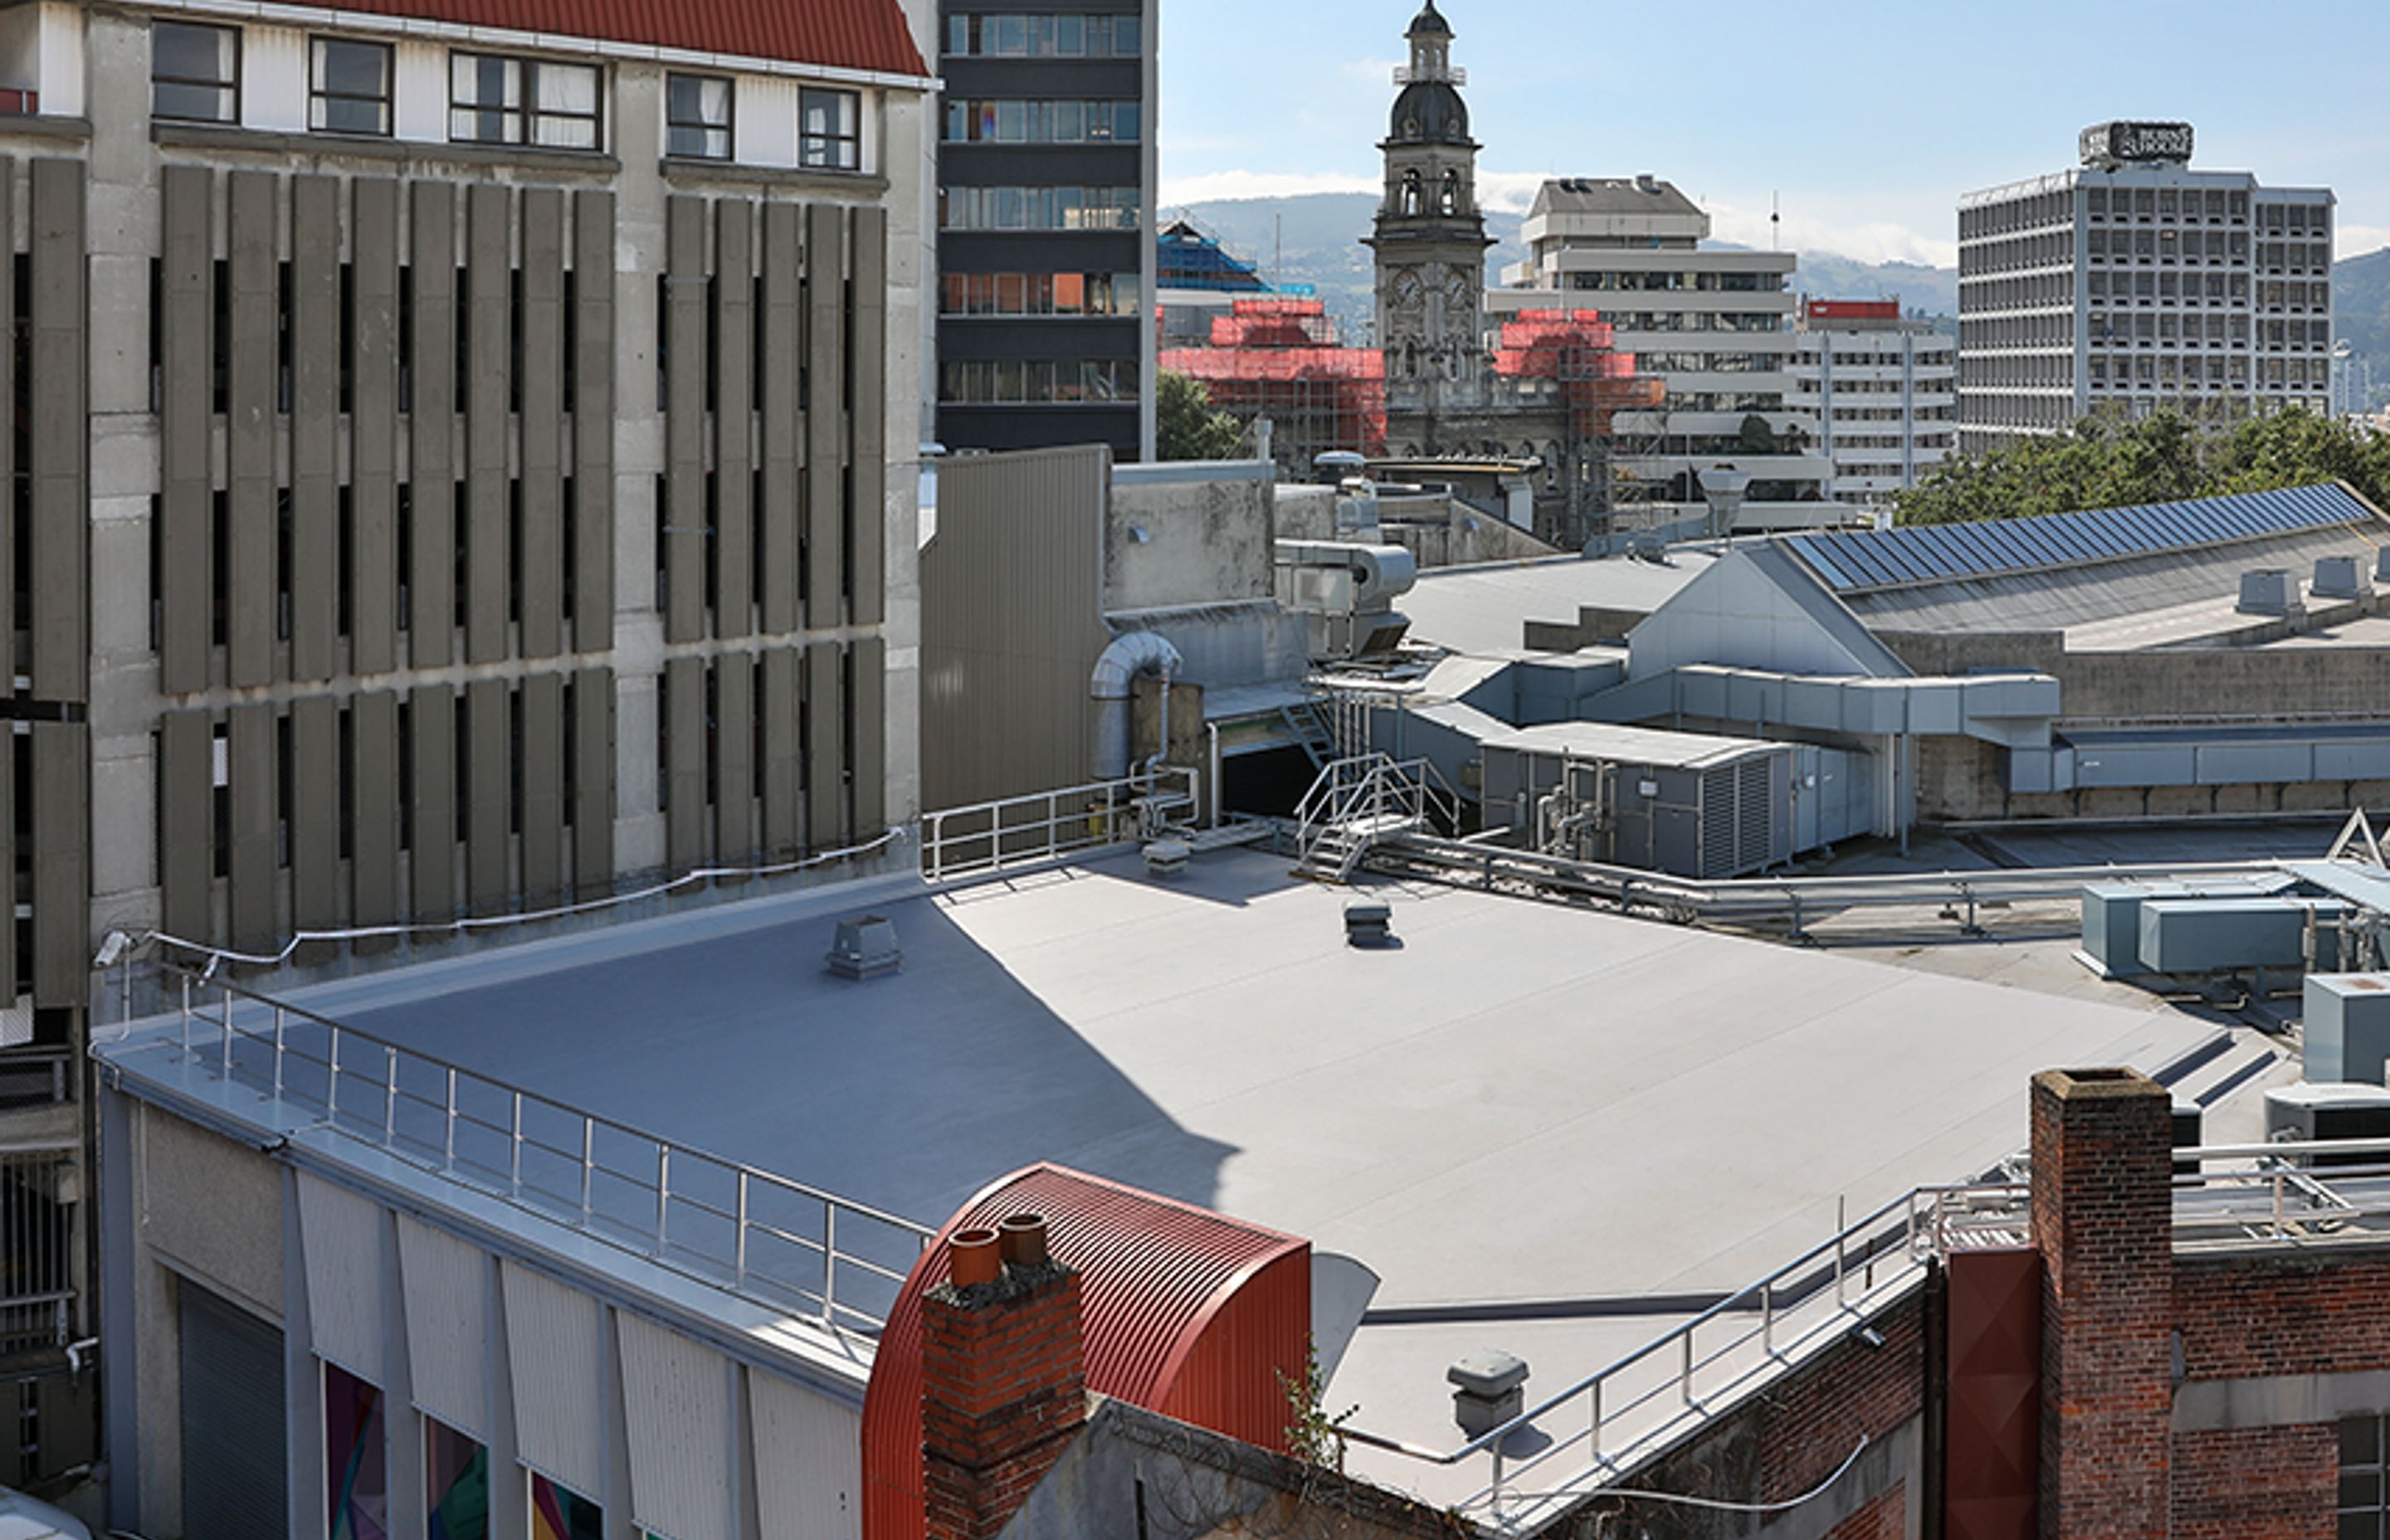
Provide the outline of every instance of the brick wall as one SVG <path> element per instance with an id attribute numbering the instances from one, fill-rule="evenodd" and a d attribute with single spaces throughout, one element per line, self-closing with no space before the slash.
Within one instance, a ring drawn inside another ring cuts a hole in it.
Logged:
<path id="1" fill-rule="evenodd" d="M 1907 1540 L 1906 1486 L 1904 1482 L 1872 1501 L 1834 1528 L 1827 1540 Z"/>
<path id="2" fill-rule="evenodd" d="M 2130 1071 L 2049 1072 L 2034 1079 L 2031 1117 L 2033 1229 L 2044 1260 L 2040 1510 L 2043 1534 L 2069 1540 L 2165 1540 L 2168 1529 L 2168 1467 L 2171 1451 L 2172 1204 L 2169 1150 L 2171 1097 L 2158 1084 Z"/>
<path id="3" fill-rule="evenodd" d="M 965 1289 L 944 1284 L 922 1296 L 922 1347 L 925 1508 L 929 1540 L 993 1540 L 1061 1455 L 1086 1417 L 1081 1287 L 1077 1273 L 1051 1264 L 1007 1270 L 999 1281 Z"/>
<path id="4" fill-rule="evenodd" d="M 2334 1540 L 2339 1436 L 2335 1425 L 2206 1432 L 2177 1436 L 2173 1450 L 2172 1513 L 2174 1540 Z"/>
<path id="5" fill-rule="evenodd" d="M 2390 1251 L 2327 1254 L 2184 1257 L 2176 1264 L 2172 1305 L 2181 1331 L 2187 1377 L 2194 1381 L 2390 1369 Z"/>
<path id="6" fill-rule="evenodd" d="M 1761 1402 L 1760 1501 L 1773 1502 L 1802 1495 L 1817 1486 L 1850 1457 L 1862 1435 L 1875 1444 L 1921 1414 L 1923 1405 L 1924 1315 L 1920 1298 L 1912 1296 L 1872 1323 L 1886 1343 L 1879 1350 L 1848 1341 L 1780 1386 Z"/>

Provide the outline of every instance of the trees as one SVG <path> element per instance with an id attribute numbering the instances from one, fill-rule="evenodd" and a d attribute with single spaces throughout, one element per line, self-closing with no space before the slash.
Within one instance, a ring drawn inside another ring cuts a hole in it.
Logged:
<path id="1" fill-rule="evenodd" d="M 2345 480 L 2377 507 L 2390 510 L 2390 441 L 2302 409 L 2256 416 L 2218 430 L 2170 410 L 2128 422 L 2110 417 L 2087 417 L 2070 433 L 2025 440 L 1990 455 L 1948 460 L 1916 488 L 1895 494 L 1895 512 L 1900 524 L 1938 524 L 2153 504 Z"/>
<path id="2" fill-rule="evenodd" d="M 1201 383 L 1184 374 L 1164 370 L 1159 374 L 1156 403 L 1158 456 L 1164 461 L 1233 459 L 1241 454 L 1243 430 L 1234 417 L 1214 409 L 1207 391 Z"/>

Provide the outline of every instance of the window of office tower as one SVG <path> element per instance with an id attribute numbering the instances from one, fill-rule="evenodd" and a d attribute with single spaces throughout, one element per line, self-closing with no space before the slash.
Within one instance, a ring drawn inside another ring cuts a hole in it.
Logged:
<path id="1" fill-rule="evenodd" d="M 676 158 L 713 160 L 731 159 L 734 83 L 728 78 L 675 73 L 669 77 L 667 87 L 667 154 Z"/>
<path id="2" fill-rule="evenodd" d="M 801 96 L 801 164 L 807 168 L 849 171 L 859 170 L 861 163 L 860 97 L 854 92 L 805 87 Z"/>
<path id="3" fill-rule="evenodd" d="M 451 54 L 452 93 L 451 138 L 457 142 L 524 145 L 556 148 L 595 150 L 600 147 L 600 78 L 598 67 L 458 51 Z"/>
<path id="4" fill-rule="evenodd" d="M 310 126 L 316 131 L 388 136 L 392 132 L 392 49 L 386 45 L 320 36 L 312 41 Z"/>
<path id="5" fill-rule="evenodd" d="M 161 20 L 152 23 L 153 116 L 163 119 L 225 123 L 238 122 L 240 33 L 232 28 Z"/>
<path id="6" fill-rule="evenodd" d="M 948 21 L 947 53 L 957 56 L 1040 58 L 1137 58 L 1142 50 L 1142 19 L 1137 16 L 1023 14 L 954 15 Z"/>

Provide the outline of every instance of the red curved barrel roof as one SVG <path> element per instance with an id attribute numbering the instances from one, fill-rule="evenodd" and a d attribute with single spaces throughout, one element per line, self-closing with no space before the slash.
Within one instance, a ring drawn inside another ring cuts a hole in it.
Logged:
<path id="1" fill-rule="evenodd" d="M 328 11 L 399 18 L 919 77 L 928 75 L 897 0 L 340 0 L 321 7 Z"/>
<path id="2" fill-rule="evenodd" d="M 1246 1441 L 1283 1450 L 1290 1411 L 1277 1376 L 1301 1380 L 1310 1347 L 1310 1242 L 1059 1166 L 1038 1165 L 1002 1179 L 963 1206 L 922 1256 L 899 1296 L 879 1343 L 863 1419 L 866 1540 L 917 1540 L 924 1532 L 921 1492 L 921 1294 L 946 1277 L 946 1239 L 957 1231 L 1030 1213 L 1046 1217 L 1052 1254 L 1081 1274 L 1087 1389 Z"/>

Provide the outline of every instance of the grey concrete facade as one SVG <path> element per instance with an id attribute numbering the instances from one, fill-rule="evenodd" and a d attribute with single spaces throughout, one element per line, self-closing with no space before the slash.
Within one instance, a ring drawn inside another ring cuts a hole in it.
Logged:
<path id="1" fill-rule="evenodd" d="M 665 156 L 665 64 L 604 45 L 545 36 L 536 46 L 596 63 L 605 101 L 603 148 L 590 153 L 328 135 L 153 119 L 149 9 L 45 4 L 41 109 L 0 118 L 0 241 L 17 277 L 0 288 L 0 385 L 18 404 L 19 435 L 0 437 L 19 533 L 0 552 L 19 621 L 8 629 L 18 749 L 0 758 L 0 841 L 31 919 L 0 929 L 11 1031 L 0 1035 L 0 1082 L 61 1066 L 38 1106 L 0 1094 L 0 1149 L 45 1140 L 80 1148 L 94 949 L 112 931 L 276 956 L 296 931 L 433 923 L 599 897 L 698 866 L 752 867 L 842 850 L 919 813 L 917 487 L 906 463 L 922 401 L 931 262 L 926 78 L 860 80 L 867 157 L 853 173 Z M 275 29 L 379 25 L 331 12 L 246 23 L 261 61 Z M 95 1181 L 75 1209 L 78 1258 L 92 1255 Z M 756 61 L 759 101 L 802 61 Z M 100 1335 L 78 1265 L 75 1336 Z M 405 43 L 430 75 L 445 83 L 444 47 Z M 49 1473 L 0 1461 L 0 1483 L 31 1484 Z M 666 717 L 667 676 L 694 682 Z M 677 804 L 666 769 L 692 769 Z M 64 1376 L 62 1351 L 30 1367 Z"/>

